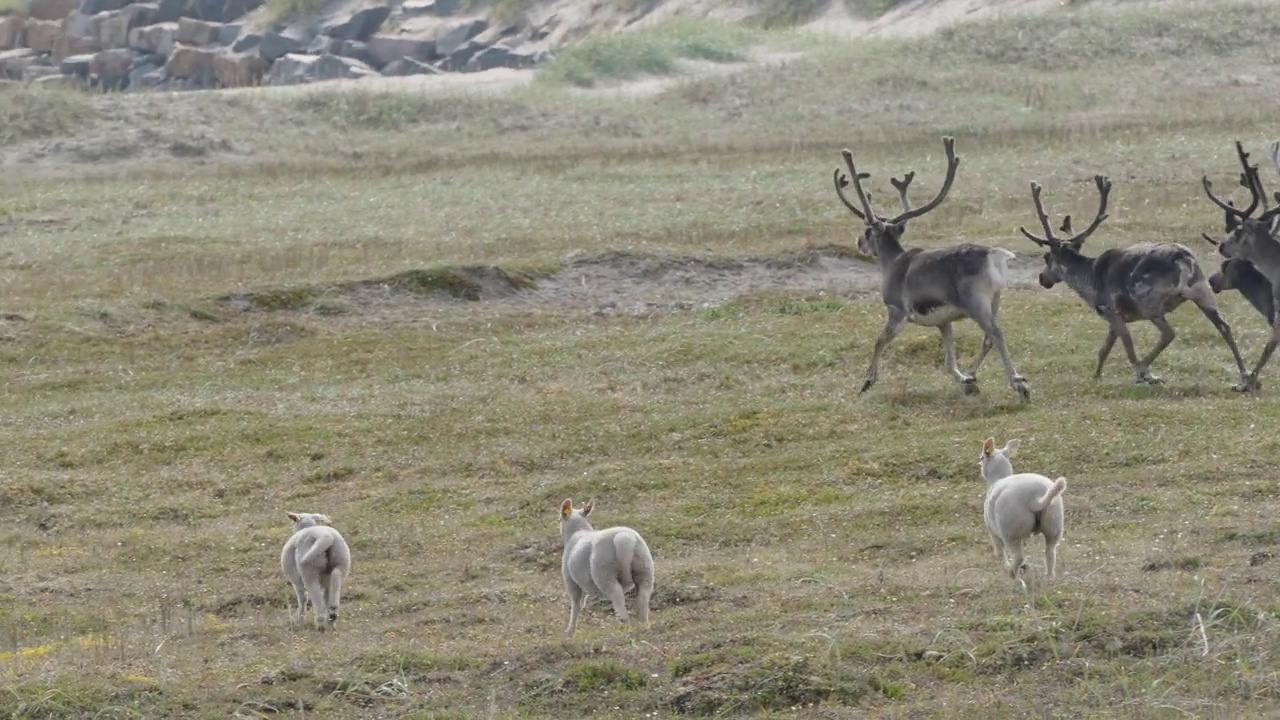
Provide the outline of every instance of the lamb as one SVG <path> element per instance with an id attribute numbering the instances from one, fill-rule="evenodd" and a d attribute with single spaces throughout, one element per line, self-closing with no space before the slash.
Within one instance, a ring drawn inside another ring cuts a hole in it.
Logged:
<path id="1" fill-rule="evenodd" d="M 590 595 L 605 596 L 611 601 L 618 621 L 624 623 L 629 621 L 624 594 L 634 587 L 636 591 L 635 609 L 637 620 L 648 625 L 649 602 L 654 586 L 654 563 L 648 546 L 636 531 L 628 527 L 613 527 L 602 530 L 594 530 L 588 519 L 593 509 L 592 500 L 575 510 L 571 499 L 566 499 L 561 506 L 561 529 L 564 548 L 562 558 L 562 574 L 569 595 L 570 609 L 567 634 L 573 637 L 578 617 Z"/>
<path id="2" fill-rule="evenodd" d="M 281 555 L 282 570 L 295 589 L 298 608 L 297 619 L 304 620 L 308 601 L 313 605 L 316 628 L 322 631 L 333 629 L 338 617 L 342 583 L 351 573 L 351 557 L 349 547 L 340 533 L 330 526 L 330 519 L 324 514 L 287 512 L 287 516 L 293 522 L 293 533 L 284 546 Z"/>
<path id="3" fill-rule="evenodd" d="M 1034 534 L 1042 534 L 1045 539 L 1046 570 L 1050 578 L 1056 578 L 1056 546 L 1062 537 L 1064 528 L 1063 502 L 1060 496 L 1066 487 L 1066 479 L 1062 476 L 1053 481 L 1042 475 L 1027 473 L 1014 474 L 1010 458 L 1020 442 L 1014 438 L 1002 449 L 995 449 L 994 438 L 984 440 L 980 462 L 981 475 L 988 485 L 984 506 L 984 518 L 996 556 L 1003 562 L 1011 577 L 1017 579 L 1019 571 L 1027 572 L 1028 568 L 1023 552 L 1023 543 Z"/>

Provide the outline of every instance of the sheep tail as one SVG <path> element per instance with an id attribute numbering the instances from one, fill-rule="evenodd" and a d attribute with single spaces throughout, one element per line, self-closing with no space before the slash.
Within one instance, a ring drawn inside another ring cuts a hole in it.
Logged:
<path id="1" fill-rule="evenodd" d="M 318 560 L 326 554 L 334 543 L 334 537 L 330 534 L 325 534 L 317 537 L 316 541 L 298 561 L 299 566 L 309 565 Z"/>
<path id="2" fill-rule="evenodd" d="M 618 566 L 619 581 L 624 589 L 629 589 L 635 585 L 632 575 L 633 563 L 635 555 L 636 538 L 630 535 L 622 535 L 615 541 L 615 549 Z"/>
<path id="3" fill-rule="evenodd" d="M 1053 483 L 1043 496 L 1040 497 L 1034 512 L 1038 513 L 1043 511 L 1048 505 L 1066 489 L 1066 481 L 1065 477 L 1059 477 Z"/>

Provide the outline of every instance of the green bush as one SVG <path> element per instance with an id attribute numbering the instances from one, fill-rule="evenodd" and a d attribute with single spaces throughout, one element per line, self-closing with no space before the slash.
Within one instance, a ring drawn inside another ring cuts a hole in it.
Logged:
<path id="1" fill-rule="evenodd" d="M 560 82 L 583 87 L 590 87 L 600 80 L 622 80 L 641 75 L 669 75 L 678 71 L 677 59 L 694 59 L 718 62 L 738 62 L 748 59 L 750 32 L 742 28 L 706 23 L 679 22 L 642 30 L 586 40 L 563 51 L 542 70 L 541 77 L 553 82 Z"/>

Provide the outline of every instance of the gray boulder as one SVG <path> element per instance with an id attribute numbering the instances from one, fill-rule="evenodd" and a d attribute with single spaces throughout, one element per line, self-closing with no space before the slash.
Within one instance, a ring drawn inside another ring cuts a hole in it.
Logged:
<path id="1" fill-rule="evenodd" d="M 0 52 L 0 78 L 19 80 L 23 79 L 25 70 L 36 63 L 40 54 L 28 48 L 18 48 Z"/>
<path id="2" fill-rule="evenodd" d="M 222 23 L 238 20 L 247 13 L 261 6 L 266 0 L 159 0 L 158 7 L 154 17 L 154 22 L 176 22 L 180 17 L 185 17 Z"/>
<path id="3" fill-rule="evenodd" d="M 436 36 L 436 52 L 443 56 L 449 56 L 461 48 L 469 41 L 486 30 L 489 26 L 486 20 L 480 19 L 473 19 L 450 24 L 442 28 Z"/>
<path id="4" fill-rule="evenodd" d="M 231 45 L 239 38 L 243 28 L 243 23 L 227 23 L 220 27 L 217 39 L 217 43 L 221 45 Z"/>
<path id="5" fill-rule="evenodd" d="M 393 35 L 374 35 L 366 44 L 366 50 L 369 62 L 376 67 L 380 67 L 405 56 L 420 61 L 433 59 L 439 57 L 434 41 L 417 38 L 406 38 Z"/>
<path id="6" fill-rule="evenodd" d="M 538 54 L 532 51 L 512 49 L 500 46 L 494 46 L 481 50 L 467 61 L 463 69 L 469 72 L 478 72 L 501 67 L 514 68 L 524 68 L 531 67 L 536 64 L 540 58 Z"/>
<path id="7" fill-rule="evenodd" d="M 259 55 L 268 62 L 272 62 L 288 54 L 301 52 L 309 44 L 300 39 L 274 31 L 268 31 L 263 33 L 261 41 L 257 46 Z M 237 43 L 236 51 L 241 52 Z"/>
<path id="8" fill-rule="evenodd" d="M 146 63 L 138 63 L 129 73 L 126 88 L 131 91 L 137 91 L 143 89 L 148 89 L 159 84 L 159 80 L 163 79 L 163 73 L 157 72 L 160 68 L 154 64 Z M 147 76 L 152 73 L 155 73 L 156 80 L 154 83 L 148 84 Z"/>
<path id="9" fill-rule="evenodd" d="M 237 53 L 247 51 L 257 47 L 263 39 L 263 35 L 258 33 L 251 33 L 238 37 L 232 45 L 232 51 Z"/>
<path id="10" fill-rule="evenodd" d="M 306 83 L 321 80 L 364 77 L 377 74 L 373 69 L 360 61 L 328 54 L 317 56 L 290 53 L 273 62 L 266 81 L 270 85 L 288 85 Z"/>
<path id="11" fill-rule="evenodd" d="M 380 28 L 390 15 L 392 9 L 388 5 L 379 5 L 361 9 L 357 11 L 333 18 L 321 24 L 320 29 L 321 34 L 342 40 L 359 41 L 366 41 Z"/>
<path id="12" fill-rule="evenodd" d="M 485 45 L 476 41 L 469 41 L 449 54 L 443 64 L 446 69 L 452 71 L 460 71 L 464 69 L 469 61 L 476 55 L 486 48 Z"/>
<path id="13" fill-rule="evenodd" d="M 385 65 L 380 72 L 385 76 L 435 75 L 442 74 L 441 70 L 429 64 L 408 58 L 401 58 Z"/>
<path id="14" fill-rule="evenodd" d="M 80 13 L 91 16 L 99 13 L 119 10 L 131 4 L 131 0 L 84 0 L 80 5 L 78 9 Z"/>
<path id="15" fill-rule="evenodd" d="M 319 56 L 314 66 L 315 80 L 322 80 L 367 77 L 378 73 L 369 66 L 356 59 L 329 54 Z"/>
<path id="16" fill-rule="evenodd" d="M 60 74 L 87 79 L 90 71 L 90 65 L 94 56 L 93 54 L 81 54 L 77 55 L 73 55 L 63 59 L 59 64 Z"/>

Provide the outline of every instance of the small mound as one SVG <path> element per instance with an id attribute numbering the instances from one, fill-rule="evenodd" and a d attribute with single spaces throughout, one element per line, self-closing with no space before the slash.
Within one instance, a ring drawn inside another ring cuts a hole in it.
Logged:
<path id="1" fill-rule="evenodd" d="M 478 301 L 506 297 L 538 287 L 538 277 L 531 272 L 511 271 L 495 266 L 460 266 L 429 269 L 414 269 L 381 278 L 343 282 L 330 285 L 304 285 L 228 294 L 216 298 L 217 303 L 241 311 L 295 311 L 315 309 L 320 314 L 339 314 L 339 299 L 345 296 L 362 295 L 372 292 L 390 293 L 468 301 Z"/>

